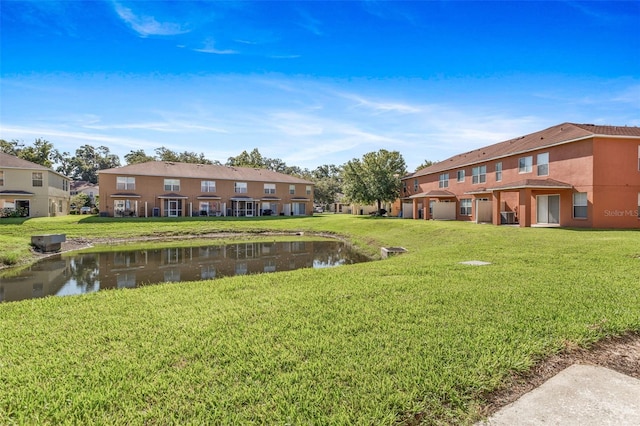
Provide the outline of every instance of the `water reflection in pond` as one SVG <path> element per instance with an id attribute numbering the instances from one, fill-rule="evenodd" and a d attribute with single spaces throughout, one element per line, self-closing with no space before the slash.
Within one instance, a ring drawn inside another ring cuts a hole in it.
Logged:
<path id="1" fill-rule="evenodd" d="M 143 285 L 171 282 L 211 279 L 228 276 L 292 270 L 303 268 L 321 268 L 361 262 L 369 260 L 342 243 L 331 241 L 300 241 L 296 242 L 265 242 L 180 248 L 157 248 L 146 250 L 68 254 L 49 257 L 18 273 L 7 272 L 0 276 L 0 301 L 12 301 L 56 295 L 61 296 L 94 292 L 102 289 L 133 288 Z"/>

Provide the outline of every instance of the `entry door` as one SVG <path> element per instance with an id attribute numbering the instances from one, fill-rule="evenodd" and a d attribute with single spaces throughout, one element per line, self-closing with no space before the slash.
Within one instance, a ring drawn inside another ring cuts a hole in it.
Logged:
<path id="1" fill-rule="evenodd" d="M 252 217 L 254 214 L 254 203 L 252 202 L 246 202 L 246 216 L 248 217 Z"/>
<path id="2" fill-rule="evenodd" d="M 180 203 L 176 200 L 169 200 L 168 203 L 168 211 L 167 213 L 169 217 L 178 217 L 178 203 Z"/>
<path id="3" fill-rule="evenodd" d="M 560 195 L 544 195 L 537 197 L 537 224 L 559 224 Z"/>

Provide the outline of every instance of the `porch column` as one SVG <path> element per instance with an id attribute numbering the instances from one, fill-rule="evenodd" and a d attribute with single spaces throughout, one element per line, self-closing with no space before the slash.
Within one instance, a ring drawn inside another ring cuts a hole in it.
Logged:
<path id="1" fill-rule="evenodd" d="M 431 216 L 429 212 L 429 208 L 431 201 L 431 199 L 427 197 L 428 198 L 424 198 L 422 202 L 423 206 L 423 216 L 424 220 L 428 220 L 431 219 Z"/>
<path id="2" fill-rule="evenodd" d="M 493 193 L 492 210 L 492 223 L 495 225 L 500 225 L 501 223 L 500 207 L 501 197 L 501 191 L 497 191 Z"/>
<path id="3" fill-rule="evenodd" d="M 414 220 L 419 218 L 418 213 L 418 200 L 417 198 L 413 198 L 412 200 L 413 206 L 413 218 Z"/>
<path id="4" fill-rule="evenodd" d="M 531 209 L 532 201 L 531 203 L 532 193 L 531 189 L 524 188 L 519 190 L 519 207 L 518 211 L 519 225 L 521 227 L 531 227 L 531 216 L 532 214 Z"/>

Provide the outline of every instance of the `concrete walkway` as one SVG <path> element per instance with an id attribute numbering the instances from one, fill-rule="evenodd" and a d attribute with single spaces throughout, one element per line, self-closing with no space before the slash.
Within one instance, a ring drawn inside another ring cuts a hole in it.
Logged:
<path id="1" fill-rule="evenodd" d="M 502 426 L 551 425 L 576 426 L 603 426 L 607 425 L 624 426 L 640 426 L 640 380 L 603 367 L 574 364 L 559 373 L 537 388 L 522 396 L 514 402 L 506 406 L 485 421 L 476 425 Z"/>

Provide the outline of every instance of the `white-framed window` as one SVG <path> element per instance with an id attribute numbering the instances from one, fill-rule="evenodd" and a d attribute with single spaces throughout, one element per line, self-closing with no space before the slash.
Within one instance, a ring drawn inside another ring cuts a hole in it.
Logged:
<path id="1" fill-rule="evenodd" d="M 549 153 L 547 152 L 545 153 L 541 153 L 537 155 L 537 175 L 540 176 L 545 176 L 549 174 Z"/>
<path id="2" fill-rule="evenodd" d="M 58 201 L 58 212 L 61 213 L 63 212 L 63 205 L 62 201 Z"/>
<path id="3" fill-rule="evenodd" d="M 267 194 L 275 194 L 276 192 L 276 184 L 270 183 L 265 183 L 264 186 L 264 193 Z"/>
<path id="4" fill-rule="evenodd" d="M 295 193 L 295 185 L 289 185 L 289 194 L 294 195 Z"/>
<path id="5" fill-rule="evenodd" d="M 637 205 L 638 205 L 637 211 L 637 215 L 640 220 L 640 191 L 638 194 L 638 201 Z"/>
<path id="6" fill-rule="evenodd" d="M 311 195 L 311 187 L 312 189 L 311 185 L 306 185 L 305 192 L 306 190 L 306 195 Z"/>
<path id="7" fill-rule="evenodd" d="M 495 178 L 497 182 L 501 181 L 502 179 L 502 162 L 497 162 L 495 165 Z"/>
<path id="8" fill-rule="evenodd" d="M 417 177 L 415 180 L 414 178 L 414 192 L 417 192 L 419 187 L 418 181 Z"/>
<path id="9" fill-rule="evenodd" d="M 472 170 L 472 182 L 473 184 L 484 183 L 486 182 L 486 165 L 482 165 L 482 166 L 473 167 Z"/>
<path id="10" fill-rule="evenodd" d="M 35 187 L 42 187 L 43 185 L 43 173 L 41 172 L 32 172 L 32 186 Z"/>
<path id="11" fill-rule="evenodd" d="M 472 199 L 461 199 L 460 202 L 460 215 L 465 216 L 471 216 L 472 212 Z"/>
<path id="12" fill-rule="evenodd" d="M 4 171 L 0 171 L 0 186 L 4 186 Z"/>
<path id="13" fill-rule="evenodd" d="M 464 182 L 465 180 L 465 170 L 458 170 L 457 173 L 457 182 Z"/>
<path id="14" fill-rule="evenodd" d="M 528 157 L 523 157 L 519 158 L 519 173 L 528 173 L 532 172 L 533 158 L 532 156 L 526 156 Z"/>
<path id="15" fill-rule="evenodd" d="M 573 217 L 577 219 L 587 219 L 587 193 L 581 192 L 573 193 Z"/>
<path id="16" fill-rule="evenodd" d="M 118 176 L 116 179 L 116 186 L 118 190 L 135 190 L 135 177 L 128 177 Z"/>
<path id="17" fill-rule="evenodd" d="M 167 191 L 180 191 L 180 180 L 178 179 L 164 179 L 164 190 Z"/>
<path id="18" fill-rule="evenodd" d="M 439 175 L 439 188 L 447 188 L 449 185 L 449 175 L 448 173 L 444 173 Z"/>
<path id="19" fill-rule="evenodd" d="M 640 144 L 638 147 L 638 169 L 640 172 Z"/>
<path id="20" fill-rule="evenodd" d="M 201 181 L 201 192 L 206 193 L 215 193 L 216 191 L 216 181 L 212 181 L 206 180 L 205 181 Z"/>
<path id="21" fill-rule="evenodd" d="M 69 181 L 65 179 L 63 179 L 63 190 L 65 191 L 69 191 Z"/>
<path id="22" fill-rule="evenodd" d="M 245 182 L 235 182 L 234 185 L 234 192 L 237 193 L 247 193 L 247 183 Z"/>

